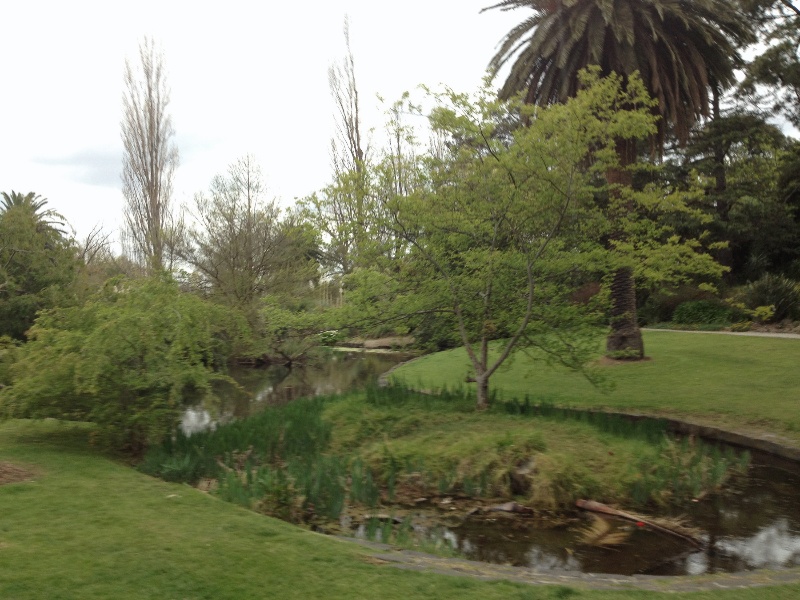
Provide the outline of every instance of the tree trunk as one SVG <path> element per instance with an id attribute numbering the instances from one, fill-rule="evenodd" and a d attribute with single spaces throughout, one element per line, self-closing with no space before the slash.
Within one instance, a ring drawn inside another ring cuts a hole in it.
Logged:
<path id="1" fill-rule="evenodd" d="M 725 162 L 727 152 L 718 132 L 714 137 L 714 164 L 713 171 L 715 182 L 713 193 L 714 203 L 716 207 L 720 224 L 723 230 L 723 239 L 727 239 L 726 232 L 728 225 L 731 205 L 727 197 L 727 174 Z M 715 258 L 721 265 L 732 268 L 733 264 L 733 254 L 729 243 L 726 247 L 717 249 L 714 254 Z M 720 93 L 719 86 L 715 84 L 712 86 L 712 122 L 717 121 L 721 118 L 720 103 Z M 733 284 L 732 269 L 723 277 L 728 284 Z"/>
<path id="2" fill-rule="evenodd" d="M 621 267 L 615 272 L 611 287 L 611 331 L 607 337 L 606 348 L 608 354 L 633 360 L 644 359 L 644 348 L 642 336 L 638 324 L 636 308 L 635 282 L 632 269 L 628 267 Z M 613 186 L 632 187 L 632 176 L 628 168 L 636 159 L 636 140 L 617 138 L 616 148 L 619 159 L 619 167 L 607 171 L 607 181 L 611 187 L 610 194 L 618 197 L 619 189 Z M 635 208 L 630 201 L 618 209 L 630 214 Z M 622 239 L 625 234 L 621 229 L 612 234 L 612 239 Z"/>
<path id="3" fill-rule="evenodd" d="M 611 286 L 611 331 L 607 338 L 606 350 L 609 355 L 637 360 L 644 358 L 644 347 L 641 332 L 638 326 L 636 310 L 635 282 L 631 268 L 621 268 L 616 271 Z"/>
<path id="4" fill-rule="evenodd" d="M 476 394 L 477 398 L 476 405 L 477 410 L 486 410 L 489 406 L 488 384 L 489 380 L 488 375 L 476 376 Z"/>

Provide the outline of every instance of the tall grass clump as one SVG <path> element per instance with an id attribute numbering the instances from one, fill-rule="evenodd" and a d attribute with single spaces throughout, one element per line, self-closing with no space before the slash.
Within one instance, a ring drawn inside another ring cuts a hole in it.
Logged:
<path id="1" fill-rule="evenodd" d="M 462 386 L 451 389 L 446 387 L 437 390 L 433 393 L 418 391 L 402 382 L 394 382 L 389 385 L 383 386 L 369 386 L 364 390 L 366 403 L 371 406 L 382 408 L 402 407 L 413 403 L 414 409 L 437 410 L 474 411 L 475 399 L 474 391 Z"/>
<path id="2" fill-rule="evenodd" d="M 188 436 L 179 430 L 173 438 L 167 440 L 159 447 L 153 448 L 145 457 L 139 468 L 146 473 L 174 481 L 193 483 L 203 477 L 216 477 L 227 468 L 242 469 L 242 460 L 249 460 L 256 464 L 266 464 L 300 457 L 308 460 L 319 455 L 328 445 L 331 437 L 331 425 L 322 419 L 323 407 L 328 398 L 318 397 L 298 400 L 280 407 L 274 407 L 247 418 L 219 425 L 215 429 L 196 433 Z"/>
<path id="3" fill-rule="evenodd" d="M 588 424 L 602 432 L 625 438 L 641 439 L 651 443 L 660 443 L 668 431 L 668 423 L 665 419 L 653 418 L 647 418 L 639 419 L 622 415 L 611 414 L 601 411 L 584 410 L 557 406 L 547 402 L 533 404 L 527 396 L 522 402 L 516 399 L 499 403 L 498 410 L 515 415 L 522 415 L 541 418 L 557 422 L 575 422 Z"/>
<path id="4" fill-rule="evenodd" d="M 654 461 L 642 461 L 636 468 L 636 474 L 629 488 L 630 498 L 636 506 L 652 505 L 661 506 L 678 503 L 688 499 L 696 499 L 711 491 L 718 490 L 732 474 L 746 473 L 751 457 L 747 451 L 737 455 L 731 448 L 721 451 L 717 446 L 701 443 L 692 438 L 684 438 L 680 440 L 665 438 L 658 459 Z"/>

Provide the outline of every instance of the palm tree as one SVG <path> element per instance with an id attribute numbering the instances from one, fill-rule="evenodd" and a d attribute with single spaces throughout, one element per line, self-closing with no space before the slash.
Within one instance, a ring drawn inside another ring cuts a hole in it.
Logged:
<path id="1" fill-rule="evenodd" d="M 26 212 L 36 220 L 37 225 L 37 229 L 46 228 L 50 229 L 62 235 L 67 234 L 63 229 L 65 224 L 63 216 L 53 209 L 43 210 L 47 204 L 48 200 L 33 192 L 23 194 L 12 190 L 10 194 L 5 192 L 0 192 L 0 215 L 10 210 L 15 209 L 21 210 Z"/>
<path id="2" fill-rule="evenodd" d="M 661 147 L 668 129 L 682 142 L 686 141 L 693 124 L 710 113 L 709 92 L 724 89 L 735 83 L 734 69 L 741 63 L 737 48 L 754 40 L 752 31 L 732 0 L 505 0 L 484 10 L 528 8 L 534 13 L 506 35 L 489 68 L 495 75 L 510 62 L 510 71 L 500 91 L 501 99 L 523 92 L 526 102 L 542 105 L 561 102 L 575 95 L 579 87 L 578 72 L 591 65 L 598 65 L 603 75 L 617 73 L 625 77 L 638 71 L 650 94 L 658 103 L 659 129 L 653 141 Z M 607 341 L 607 351 L 631 353 L 643 358 L 644 349 L 636 317 L 635 285 L 632 268 L 622 268 L 616 272 L 611 286 L 612 306 L 611 332 Z M 627 168 L 635 158 L 635 141 L 619 139 L 617 143 L 619 167 L 608 172 L 609 184 L 631 185 L 631 175 Z"/>

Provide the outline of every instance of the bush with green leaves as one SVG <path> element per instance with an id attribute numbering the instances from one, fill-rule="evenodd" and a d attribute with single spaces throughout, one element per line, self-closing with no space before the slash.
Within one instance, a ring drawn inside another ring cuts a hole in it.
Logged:
<path id="1" fill-rule="evenodd" d="M 681 303 L 675 310 L 672 319 L 674 323 L 685 325 L 724 324 L 730 322 L 730 308 L 719 303 L 709 300 L 695 300 Z"/>
<path id="2" fill-rule="evenodd" d="M 780 275 L 765 274 L 758 280 L 749 284 L 745 287 L 743 295 L 746 306 L 751 309 L 766 306 L 772 306 L 774 310 L 770 322 L 777 322 L 787 319 L 800 319 L 800 283 Z"/>
<path id="3" fill-rule="evenodd" d="M 11 375 L 10 370 L 15 360 L 16 350 L 19 345 L 17 341 L 8 336 L 0 336 L 0 389 L 5 386 L 11 384 Z"/>
<path id="4" fill-rule="evenodd" d="M 17 351 L 17 359 L 11 370 L 13 384 L 0 394 L 0 414 L 13 417 L 38 418 L 52 417 L 98 423 L 97 440 L 113 448 L 137 455 L 149 446 L 173 434 L 186 407 L 203 403 L 209 405 L 215 402 L 213 383 L 221 380 L 232 381 L 223 372 L 237 342 L 243 335 L 246 325 L 230 310 L 179 290 L 177 284 L 165 277 L 140 280 L 112 279 L 82 306 L 41 312 L 30 332 L 30 341 Z"/>

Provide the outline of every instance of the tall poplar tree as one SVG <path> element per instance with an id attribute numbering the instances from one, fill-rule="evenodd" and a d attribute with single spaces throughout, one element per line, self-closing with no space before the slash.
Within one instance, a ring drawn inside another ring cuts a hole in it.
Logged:
<path id="1" fill-rule="evenodd" d="M 156 48 L 152 38 L 146 38 L 139 46 L 139 65 L 134 65 L 126 60 L 124 79 L 123 112 L 121 135 L 124 149 L 122 179 L 125 200 L 123 241 L 128 252 L 152 273 L 171 268 L 172 260 L 170 248 L 177 229 L 177 224 L 171 207 L 172 182 L 174 173 L 179 161 L 178 149 L 174 142 L 175 133 L 170 115 L 167 111 L 170 99 L 163 56 Z"/>

